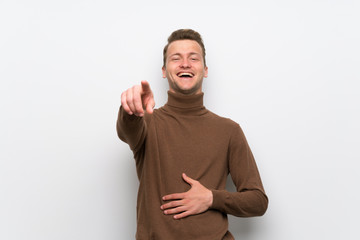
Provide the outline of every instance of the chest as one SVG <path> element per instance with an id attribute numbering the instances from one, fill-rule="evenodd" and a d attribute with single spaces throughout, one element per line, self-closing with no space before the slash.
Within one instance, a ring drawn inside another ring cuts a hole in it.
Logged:
<path id="1" fill-rule="evenodd" d="M 148 144 L 155 144 L 159 155 L 159 160 L 163 161 L 164 164 L 182 168 L 182 166 L 190 166 L 193 168 L 206 168 L 221 165 L 222 169 L 227 163 L 227 158 L 229 139 L 229 135 L 227 129 L 218 122 L 211 119 L 201 118 L 182 118 L 168 117 L 154 122 L 148 129 Z"/>

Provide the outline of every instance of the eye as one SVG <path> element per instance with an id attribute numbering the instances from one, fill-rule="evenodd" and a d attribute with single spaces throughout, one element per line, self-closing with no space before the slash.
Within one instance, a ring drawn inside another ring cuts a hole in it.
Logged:
<path id="1" fill-rule="evenodd" d="M 199 59 L 194 57 L 190 59 L 193 61 L 198 61 Z"/>

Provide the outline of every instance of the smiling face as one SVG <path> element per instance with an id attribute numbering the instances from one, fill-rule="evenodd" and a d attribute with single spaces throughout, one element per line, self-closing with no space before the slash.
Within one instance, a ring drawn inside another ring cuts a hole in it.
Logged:
<path id="1" fill-rule="evenodd" d="M 196 41 L 192 40 L 176 40 L 178 41 L 171 42 L 167 49 L 166 60 L 166 64 L 162 69 L 163 77 L 168 79 L 170 91 L 175 92 L 186 94 L 188 95 L 193 94 L 197 94 L 202 92 L 202 82 L 204 77 L 207 77 L 208 70 L 204 63 L 203 55 L 202 50 L 200 46 Z"/>

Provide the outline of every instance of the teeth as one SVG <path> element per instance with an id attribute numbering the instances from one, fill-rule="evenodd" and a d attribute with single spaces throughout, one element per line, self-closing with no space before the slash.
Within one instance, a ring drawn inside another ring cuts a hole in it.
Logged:
<path id="1" fill-rule="evenodd" d="M 189 73 L 181 73 L 177 76 L 184 77 L 193 77 L 193 74 Z"/>

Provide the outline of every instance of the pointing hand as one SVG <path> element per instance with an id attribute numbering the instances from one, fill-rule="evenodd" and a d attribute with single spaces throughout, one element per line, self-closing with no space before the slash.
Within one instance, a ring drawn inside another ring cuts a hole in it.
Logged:
<path id="1" fill-rule="evenodd" d="M 154 97 L 149 84 L 147 81 L 141 81 L 141 85 L 136 85 L 128 89 L 122 93 L 121 98 L 121 103 L 123 108 L 128 114 L 132 115 L 134 114 L 141 117 L 144 116 L 144 109 L 147 113 L 151 114 L 155 105 Z"/>

